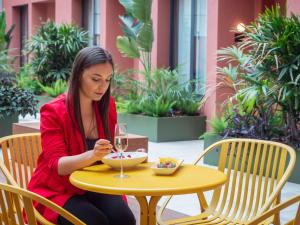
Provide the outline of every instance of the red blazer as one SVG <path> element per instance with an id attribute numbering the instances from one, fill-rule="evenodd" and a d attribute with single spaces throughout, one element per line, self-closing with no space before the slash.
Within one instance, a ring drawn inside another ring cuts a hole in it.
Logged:
<path id="1" fill-rule="evenodd" d="M 42 143 L 42 152 L 39 157 L 37 167 L 32 177 L 28 186 L 29 190 L 43 196 L 61 206 L 63 206 L 69 198 L 76 194 L 84 194 L 84 191 L 73 186 L 69 181 L 69 176 L 62 176 L 58 175 L 58 161 L 60 157 L 67 156 L 76 155 L 84 152 L 84 143 L 77 126 L 72 123 L 71 116 L 74 118 L 73 111 L 70 115 L 66 106 L 66 95 L 64 94 L 59 96 L 51 102 L 46 104 L 42 107 L 40 112 L 41 114 L 40 127 Z M 115 104 L 112 96 L 110 100 L 109 117 L 109 126 L 112 137 L 112 141 L 114 136 L 114 127 L 117 121 L 117 116 Z M 35 206 L 40 213 L 47 219 L 56 224 L 58 218 L 58 214 L 45 207 L 40 204 L 35 203 Z M 103 126 L 98 109 L 94 103 L 98 127 L 98 131 L 100 138 L 105 138 Z"/>

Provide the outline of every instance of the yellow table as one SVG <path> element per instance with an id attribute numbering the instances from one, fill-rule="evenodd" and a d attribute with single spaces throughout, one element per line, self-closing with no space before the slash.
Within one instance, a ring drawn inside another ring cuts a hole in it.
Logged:
<path id="1" fill-rule="evenodd" d="M 82 189 L 98 193 L 122 195 L 134 195 L 139 202 L 141 211 L 140 214 L 141 218 L 140 225 L 156 225 L 156 209 L 157 203 L 162 196 L 167 195 L 174 195 L 194 193 L 213 189 L 226 182 L 226 178 L 225 174 L 215 169 L 206 167 L 186 164 L 182 165 L 173 175 L 163 176 L 158 176 L 154 174 L 150 167 L 153 163 L 143 163 L 132 170 L 124 171 L 130 177 L 121 179 L 113 176 L 119 174 L 119 171 L 113 170 L 105 164 L 88 167 L 74 172 L 70 175 L 70 182 L 75 186 Z M 146 196 L 150 196 L 151 197 L 149 202 L 147 201 Z"/>

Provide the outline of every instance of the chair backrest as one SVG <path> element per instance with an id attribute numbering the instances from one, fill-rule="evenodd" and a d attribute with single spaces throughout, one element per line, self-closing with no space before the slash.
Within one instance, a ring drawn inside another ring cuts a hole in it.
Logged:
<path id="1" fill-rule="evenodd" d="M 33 205 L 33 201 L 38 202 L 49 208 L 65 218 L 73 224 L 78 225 L 84 225 L 84 223 L 74 216 L 59 206 L 45 198 L 42 197 L 36 194 L 21 188 L 6 184 L 0 183 L 0 208 L 1 212 L 0 221 L 1 224 L 10 225 L 14 224 L 23 225 L 27 224 L 30 225 L 37 225 L 37 221 Z M 48 221 L 44 220 L 45 224 L 53 224 Z M 24 221 L 24 214 L 28 221 Z"/>
<path id="2" fill-rule="evenodd" d="M 279 203 L 280 199 L 280 191 L 290 175 L 295 164 L 296 156 L 294 149 L 287 145 L 275 142 L 251 139 L 237 139 L 227 139 L 217 142 L 206 149 L 203 153 L 195 162 L 196 165 L 202 157 L 213 151 L 219 152 L 219 158 L 218 169 L 226 174 L 228 178 L 226 184 L 214 190 L 211 202 L 207 209 L 217 210 L 218 214 L 237 221 L 245 222 L 269 209 L 271 205 Z"/>
<path id="3" fill-rule="evenodd" d="M 298 195 L 280 204 L 269 210 L 263 214 L 258 217 L 247 223 L 247 225 L 256 225 L 261 223 L 265 221 L 271 217 L 272 216 L 289 207 L 294 204 L 298 204 L 298 206 L 295 217 L 290 221 L 285 225 L 300 225 L 300 195 Z"/>
<path id="4" fill-rule="evenodd" d="M 26 134 L 20 134 L 7 136 L 0 139 L 0 146 L 2 150 L 2 155 L 5 166 L 7 168 L 17 184 L 21 187 L 26 188 L 32 174 L 37 164 L 38 157 L 42 150 L 40 133 L 28 133 Z M 13 181 L 7 181 L 12 184 Z"/>

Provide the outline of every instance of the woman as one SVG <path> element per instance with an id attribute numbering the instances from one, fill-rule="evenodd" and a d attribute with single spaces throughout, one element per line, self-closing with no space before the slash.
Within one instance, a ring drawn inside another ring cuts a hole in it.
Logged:
<path id="1" fill-rule="evenodd" d="M 53 201 L 89 225 L 120 225 L 134 225 L 135 221 L 134 216 L 127 205 L 120 196 L 107 195 L 88 192 L 78 189 L 69 182 L 69 175 L 76 170 L 93 164 L 100 160 L 113 149 L 111 142 L 114 136 L 114 129 L 117 119 L 115 104 L 113 99 L 110 95 L 110 83 L 113 73 L 113 61 L 111 55 L 105 50 L 99 47 L 89 47 L 81 50 L 77 55 L 74 62 L 67 95 L 63 94 L 41 108 L 41 122 L 40 126 L 42 142 L 42 152 L 38 160 L 38 164 L 27 188 Z M 41 205 L 37 204 L 35 206 L 39 212 L 52 222 L 64 225 L 70 223 L 49 209 Z"/>

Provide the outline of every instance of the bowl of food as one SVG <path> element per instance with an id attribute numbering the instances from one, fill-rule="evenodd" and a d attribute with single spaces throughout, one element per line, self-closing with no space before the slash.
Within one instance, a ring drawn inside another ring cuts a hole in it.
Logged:
<path id="1" fill-rule="evenodd" d="M 122 159 L 120 157 L 120 153 L 114 152 L 116 153 L 111 153 L 103 157 L 102 160 L 103 163 L 113 168 L 114 169 L 120 169 L 121 167 L 121 160 L 122 160 L 123 168 L 124 169 L 130 169 L 145 161 L 147 158 L 147 153 L 143 152 L 123 152 L 122 155 Z"/>
<path id="2" fill-rule="evenodd" d="M 183 161 L 184 160 L 179 160 L 174 158 L 168 157 L 162 157 L 164 158 L 159 158 L 159 161 L 153 165 L 151 167 L 154 173 L 158 175 L 168 175 L 172 174 L 179 168 Z"/>

